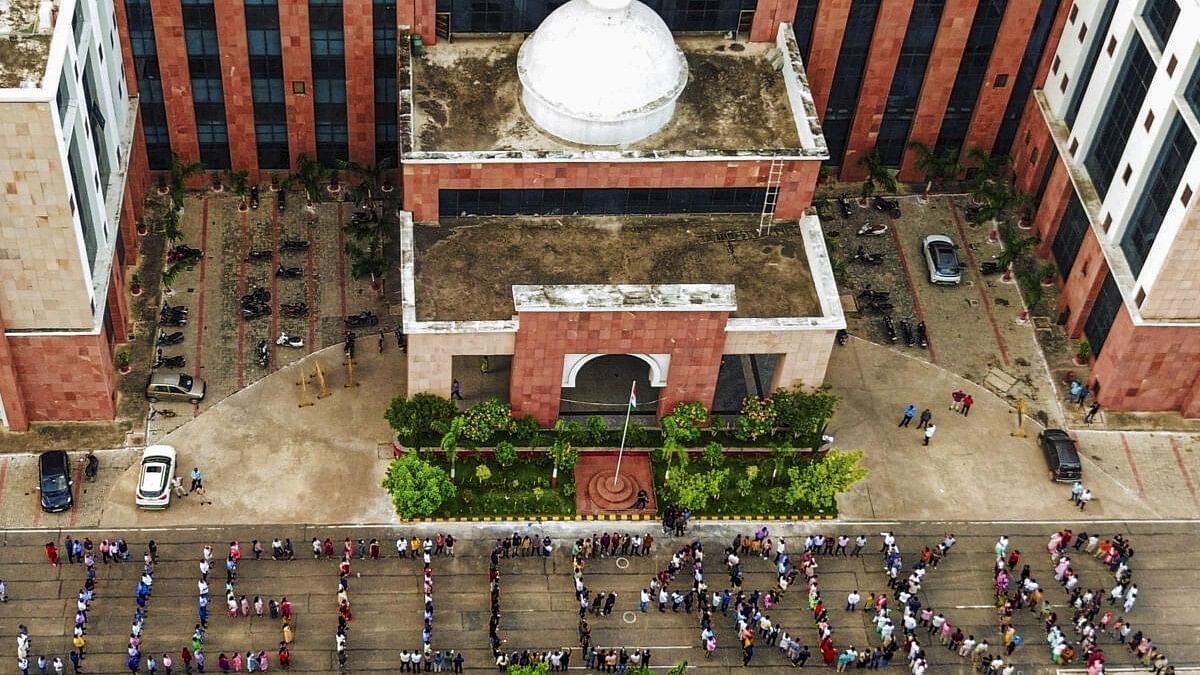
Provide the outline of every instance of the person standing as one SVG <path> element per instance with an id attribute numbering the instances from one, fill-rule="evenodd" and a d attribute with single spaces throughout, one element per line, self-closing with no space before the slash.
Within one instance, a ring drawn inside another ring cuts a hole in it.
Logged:
<path id="1" fill-rule="evenodd" d="M 3 579 L 0 579 L 0 602 L 7 602 L 7 589 L 6 584 Z"/>
<path id="2" fill-rule="evenodd" d="M 932 414 L 930 409 L 926 408 L 921 413 L 919 419 L 918 429 L 927 427 L 931 424 Z"/>
<path id="3" fill-rule="evenodd" d="M 1081 511 L 1085 510 L 1087 503 L 1091 501 L 1093 497 L 1092 492 L 1085 487 L 1078 497 L 1077 503 Z"/>
<path id="4" fill-rule="evenodd" d="M 54 542 L 49 542 L 45 545 L 46 555 L 49 563 L 54 567 L 58 567 L 59 552 Z"/>
<path id="5" fill-rule="evenodd" d="M 925 429 L 924 434 L 923 445 L 926 446 L 930 445 L 930 442 L 936 431 L 936 425 L 930 423 Z"/>
<path id="6" fill-rule="evenodd" d="M 191 472 L 191 484 L 189 492 L 195 491 L 203 486 L 202 479 L 202 473 L 198 467 L 194 467 Z"/>
<path id="7" fill-rule="evenodd" d="M 968 416 L 972 405 L 974 401 L 972 396 L 968 393 L 963 399 L 961 407 L 961 414 L 964 416 Z"/>
<path id="8" fill-rule="evenodd" d="M 917 409 L 915 405 L 910 403 L 904 409 L 902 418 L 897 427 L 907 427 L 911 422 L 917 413 Z"/>

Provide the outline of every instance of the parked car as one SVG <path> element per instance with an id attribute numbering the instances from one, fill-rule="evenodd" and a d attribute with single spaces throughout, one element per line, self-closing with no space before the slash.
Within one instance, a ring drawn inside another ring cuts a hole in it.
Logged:
<path id="1" fill-rule="evenodd" d="M 1060 429 L 1046 429 L 1038 435 L 1039 444 L 1045 456 L 1053 480 L 1061 482 L 1073 482 L 1082 478 L 1082 468 L 1076 443 L 1066 432 Z"/>
<path id="2" fill-rule="evenodd" d="M 55 512 L 66 511 L 73 506 L 72 481 L 69 474 L 70 464 L 66 451 L 60 450 L 53 450 L 40 454 L 38 463 L 39 473 L 38 489 L 40 493 L 40 501 L 42 509 L 47 512 Z"/>
<path id="3" fill-rule="evenodd" d="M 961 269 L 959 259 L 952 240 L 944 235 L 934 234 L 924 238 L 922 248 L 929 272 L 930 282 L 934 284 L 951 285 L 958 285 L 961 281 Z"/>
<path id="4" fill-rule="evenodd" d="M 204 398 L 206 390 L 205 380 L 183 373 L 160 372 L 152 374 L 146 390 L 147 399 L 151 402 L 156 402 L 160 400 L 181 400 L 191 402 L 198 402 Z"/>
<path id="5" fill-rule="evenodd" d="M 170 505 L 171 485 L 174 478 L 176 465 L 176 450 L 172 446 L 162 445 L 152 445 L 145 448 L 142 455 L 140 475 L 135 497 L 136 506 L 149 509 L 165 509 Z"/>

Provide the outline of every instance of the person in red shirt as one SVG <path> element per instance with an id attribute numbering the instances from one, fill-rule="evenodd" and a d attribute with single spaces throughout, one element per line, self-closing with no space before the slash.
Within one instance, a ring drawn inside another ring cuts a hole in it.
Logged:
<path id="1" fill-rule="evenodd" d="M 968 417 L 970 409 L 974 402 L 973 398 L 970 394 L 966 394 L 962 400 L 961 405 L 961 414 Z"/>
<path id="2" fill-rule="evenodd" d="M 45 546 L 47 558 L 49 562 L 52 566 L 57 567 L 59 554 L 56 546 L 54 542 L 48 542 Z"/>

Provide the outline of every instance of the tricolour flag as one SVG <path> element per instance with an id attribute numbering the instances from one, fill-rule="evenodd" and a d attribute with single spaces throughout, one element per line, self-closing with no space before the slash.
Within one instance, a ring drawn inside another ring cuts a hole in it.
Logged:
<path id="1" fill-rule="evenodd" d="M 636 395 L 636 380 L 632 383 L 629 403 L 630 409 L 636 408 L 637 404 Z"/>

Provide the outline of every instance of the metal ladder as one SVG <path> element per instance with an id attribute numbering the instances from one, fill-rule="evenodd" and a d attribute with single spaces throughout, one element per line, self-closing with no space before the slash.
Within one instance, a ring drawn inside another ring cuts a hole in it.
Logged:
<path id="1" fill-rule="evenodd" d="M 783 158 L 775 157 L 770 164 L 764 201 L 757 232 L 758 236 L 768 236 L 770 232 L 778 196 L 784 165 Z"/>

